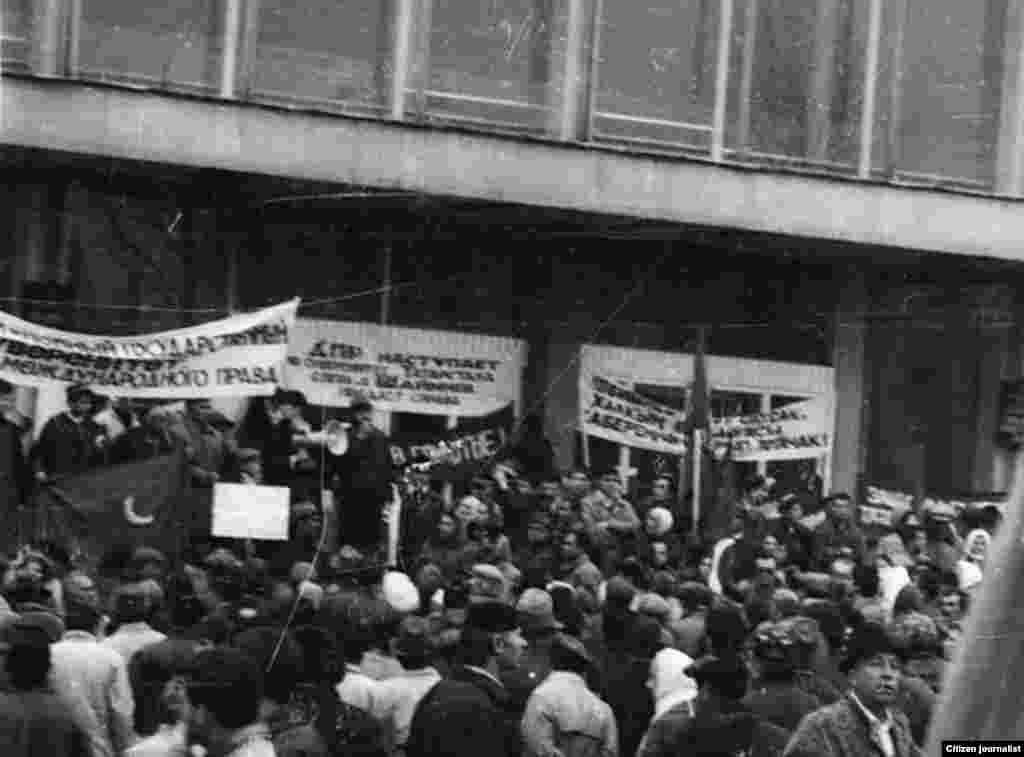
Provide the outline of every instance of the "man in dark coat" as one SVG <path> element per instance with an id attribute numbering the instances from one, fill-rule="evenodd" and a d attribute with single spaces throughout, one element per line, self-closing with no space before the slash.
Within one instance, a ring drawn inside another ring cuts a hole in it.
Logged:
<path id="1" fill-rule="evenodd" d="M 339 514 L 341 539 L 365 554 L 376 552 L 382 544 L 384 529 L 382 518 L 384 506 L 392 497 L 393 467 L 388 437 L 373 425 L 373 407 L 367 400 L 359 399 L 351 405 L 354 423 L 349 433 L 349 444 L 347 452 L 335 460 L 335 498 Z"/>
<path id="2" fill-rule="evenodd" d="M 42 480 L 84 472 L 98 465 L 103 459 L 108 441 L 105 430 L 92 418 L 96 396 L 87 386 L 75 385 L 68 388 L 66 393 L 68 410 L 49 419 L 44 426 L 40 436 L 31 453 L 31 458 L 38 476 Z"/>
<path id="3" fill-rule="evenodd" d="M 861 626 L 849 642 L 842 669 L 850 677 L 851 691 L 836 703 L 812 713 L 801 722 L 784 752 L 787 757 L 860 757 L 864 755 L 883 755 L 887 757 L 918 757 L 921 753 L 914 742 L 907 717 L 894 706 L 899 692 L 901 662 L 891 641 L 882 627 L 869 623 Z"/>
<path id="4" fill-rule="evenodd" d="M 406 757 L 446 757 L 450 755 L 480 755 L 488 757 L 514 757 L 520 753 L 519 721 L 510 705 L 510 697 L 498 676 L 502 666 L 516 663 L 525 647 L 514 608 L 496 601 L 472 605 L 461 632 L 456 655 L 457 664 L 449 678 L 443 680 L 427 693 L 414 714 L 406 747 Z"/>
<path id="5" fill-rule="evenodd" d="M 24 453 L 23 438 L 26 430 L 13 408 L 14 387 L 8 382 L 0 380 L 0 507 L 13 508 L 24 503 L 31 487 L 31 472 Z"/>

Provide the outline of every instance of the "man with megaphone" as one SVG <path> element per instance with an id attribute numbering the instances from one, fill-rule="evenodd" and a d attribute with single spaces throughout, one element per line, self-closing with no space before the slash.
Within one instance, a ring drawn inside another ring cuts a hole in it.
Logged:
<path id="1" fill-rule="evenodd" d="M 340 543 L 353 546 L 364 554 L 372 554 L 380 549 L 385 540 L 384 509 L 393 497 L 392 485 L 394 477 L 388 436 L 373 424 L 373 407 L 365 397 L 355 397 L 350 407 L 351 426 L 344 435 L 335 440 L 341 454 L 327 456 L 328 464 L 331 468 L 334 496 L 339 518 Z"/>

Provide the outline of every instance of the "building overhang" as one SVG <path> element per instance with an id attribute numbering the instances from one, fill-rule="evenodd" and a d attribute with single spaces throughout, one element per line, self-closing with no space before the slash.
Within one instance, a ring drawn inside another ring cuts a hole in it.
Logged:
<path id="1" fill-rule="evenodd" d="M 0 144 L 267 175 L 635 217 L 666 222 L 741 229 L 871 245 L 1014 260 L 1024 260 L 1024 203 L 1019 201 L 741 168 L 661 156 L 653 157 L 597 148 L 221 102 L 70 82 L 6 76 L 0 81 Z"/>

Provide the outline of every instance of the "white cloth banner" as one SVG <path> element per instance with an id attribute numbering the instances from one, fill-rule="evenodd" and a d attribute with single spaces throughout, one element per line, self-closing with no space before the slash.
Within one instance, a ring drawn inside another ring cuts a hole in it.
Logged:
<path id="1" fill-rule="evenodd" d="M 0 377 L 15 384 L 51 389 L 82 382 L 101 394 L 124 397 L 187 399 L 238 396 L 264 396 L 272 394 L 278 385 L 299 303 L 298 299 L 270 308 L 173 331 L 126 337 L 99 336 L 69 333 L 37 325 L 0 312 Z"/>
<path id="2" fill-rule="evenodd" d="M 712 444 L 716 451 L 729 447 L 733 460 L 741 462 L 792 460 L 815 458 L 830 453 L 829 416 L 825 399 L 813 399 L 791 404 L 769 413 L 730 417 L 712 420 Z"/>
<path id="3" fill-rule="evenodd" d="M 665 406 L 639 394 L 625 381 L 589 374 L 584 370 L 580 371 L 580 430 L 587 435 L 632 447 L 676 455 L 683 455 L 687 447 L 684 428 L 685 415 L 682 411 Z"/>
<path id="4" fill-rule="evenodd" d="M 295 326 L 284 375 L 286 387 L 302 391 L 311 403 L 328 406 L 347 407 L 355 395 L 366 396 L 379 410 L 435 415 L 480 416 L 489 414 L 518 401 L 526 350 L 523 340 L 460 333 L 384 326 L 376 324 L 299 319 Z"/>

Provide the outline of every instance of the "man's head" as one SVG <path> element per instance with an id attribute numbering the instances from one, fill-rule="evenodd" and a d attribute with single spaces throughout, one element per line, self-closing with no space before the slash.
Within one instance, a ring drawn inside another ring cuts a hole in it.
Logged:
<path id="1" fill-rule="evenodd" d="M 778 508 L 780 516 L 785 520 L 790 523 L 798 521 L 803 517 L 803 508 L 798 498 L 794 495 L 786 495 L 780 501 Z"/>
<path id="2" fill-rule="evenodd" d="M 204 746 L 209 752 L 224 753 L 234 733 L 259 721 L 264 689 L 263 675 L 257 662 L 241 650 L 225 647 L 216 647 L 197 654 L 193 673 L 188 684 L 188 695 L 192 705 L 188 724 L 190 741 Z"/>
<path id="3" fill-rule="evenodd" d="M 412 670 L 425 669 L 430 663 L 433 657 L 434 651 L 429 623 L 426 619 L 415 615 L 410 615 L 401 620 L 397 636 L 394 642 L 394 654 L 405 669 Z"/>
<path id="4" fill-rule="evenodd" d="M 590 488 L 590 478 L 586 471 L 582 469 L 572 469 L 565 477 L 563 482 L 565 490 L 570 496 L 577 497 L 583 496 Z"/>
<path id="5" fill-rule="evenodd" d="M 84 418 L 92 415 L 96 398 L 95 394 L 86 386 L 77 384 L 68 388 L 66 392 L 66 396 L 69 413 L 76 418 Z"/>
<path id="6" fill-rule="evenodd" d="M 259 450 L 246 448 L 238 450 L 237 455 L 237 460 L 240 474 L 249 478 L 256 484 L 263 484 L 263 474 L 262 455 Z"/>
<path id="7" fill-rule="evenodd" d="M 63 583 L 63 589 L 65 600 L 98 606 L 100 599 L 99 589 L 95 581 L 86 573 L 82 571 L 75 571 L 67 575 Z"/>
<path id="8" fill-rule="evenodd" d="M 350 409 L 353 423 L 360 429 L 365 429 L 373 426 L 373 407 L 369 400 L 358 396 L 351 404 Z"/>
<path id="9" fill-rule="evenodd" d="M 581 534 L 574 531 L 568 531 L 562 536 L 561 547 L 561 555 L 567 560 L 573 560 L 577 559 L 584 554 L 584 547 L 581 543 Z"/>
<path id="10" fill-rule="evenodd" d="M 854 511 L 852 499 L 849 494 L 839 493 L 831 496 L 828 500 L 828 512 L 830 517 L 839 522 L 848 523 L 853 521 L 854 517 Z"/>
<path id="11" fill-rule="evenodd" d="M 210 399 L 191 399 L 186 402 L 187 413 L 194 419 L 205 422 L 209 422 L 214 413 Z"/>
<path id="12" fill-rule="evenodd" d="M 668 499 L 671 492 L 671 479 L 666 476 L 660 476 L 655 478 L 652 484 L 652 494 L 655 499 Z"/>
<path id="13" fill-rule="evenodd" d="M 884 628 L 877 624 L 865 623 L 855 632 L 848 645 L 842 668 L 849 678 L 852 690 L 865 707 L 876 711 L 890 706 L 895 700 L 899 687 L 901 675 L 901 661 Z"/>
<path id="14" fill-rule="evenodd" d="M 650 557 L 652 566 L 656 568 L 662 568 L 668 565 L 669 559 L 669 554 L 668 545 L 663 541 L 656 541 L 651 543 L 650 548 Z"/>
<path id="15" fill-rule="evenodd" d="M 281 417 L 287 420 L 293 420 L 301 417 L 302 410 L 306 403 L 305 397 L 300 391 L 290 390 L 278 389 L 271 399 L 271 405 Z"/>
<path id="16" fill-rule="evenodd" d="M 482 602 L 470 606 L 462 632 L 460 643 L 460 655 L 462 663 L 481 667 L 485 667 L 493 660 L 500 669 L 509 669 L 517 666 L 527 645 L 520 628 L 518 616 L 514 607 L 500 602 Z"/>
<path id="17" fill-rule="evenodd" d="M 606 471 L 601 476 L 599 480 L 599 486 L 602 493 L 609 497 L 615 498 L 622 495 L 622 484 L 619 475 L 613 471 Z"/>
<path id="18" fill-rule="evenodd" d="M 943 617 L 949 620 L 957 620 L 961 619 L 964 613 L 964 607 L 965 603 L 963 594 L 956 586 L 944 586 L 940 592 L 939 603 L 939 608 Z"/>

